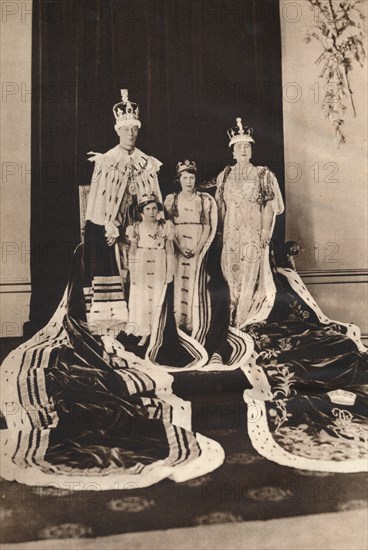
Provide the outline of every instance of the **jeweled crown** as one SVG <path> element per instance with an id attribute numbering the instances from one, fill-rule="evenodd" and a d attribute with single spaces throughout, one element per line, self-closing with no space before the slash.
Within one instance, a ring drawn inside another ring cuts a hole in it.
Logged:
<path id="1" fill-rule="evenodd" d="M 196 173 L 197 169 L 196 164 L 194 161 L 186 160 L 182 162 L 178 162 L 176 168 L 177 175 L 179 175 L 183 172 L 188 170 L 195 171 Z"/>
<path id="2" fill-rule="evenodd" d="M 230 147 L 236 143 L 241 142 L 250 142 L 254 143 L 254 139 L 252 137 L 253 129 L 247 126 L 243 126 L 242 119 L 238 117 L 236 121 L 237 126 L 233 127 L 227 131 L 228 136 L 230 140 L 229 145 Z"/>
<path id="3" fill-rule="evenodd" d="M 148 194 L 143 194 L 140 199 L 138 203 L 138 207 L 142 208 L 149 204 L 154 202 L 158 204 L 156 205 L 161 205 L 161 203 L 159 198 L 155 193 L 152 193 Z"/>
<path id="4" fill-rule="evenodd" d="M 142 123 L 139 120 L 139 108 L 138 104 L 129 101 L 128 93 L 128 89 L 121 89 L 121 93 L 122 101 L 114 105 L 113 111 L 116 121 L 115 127 L 116 129 L 122 126 L 134 125 L 140 128 Z"/>
<path id="5" fill-rule="evenodd" d="M 338 389 L 327 392 L 327 393 L 332 403 L 351 406 L 354 405 L 356 398 L 356 394 L 352 392 L 345 390 L 341 389 Z"/>

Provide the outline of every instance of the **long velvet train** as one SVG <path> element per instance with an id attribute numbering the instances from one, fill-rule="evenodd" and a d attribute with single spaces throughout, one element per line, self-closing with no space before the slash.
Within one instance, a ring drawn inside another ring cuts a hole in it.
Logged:
<path id="1" fill-rule="evenodd" d="M 221 331 L 222 338 L 217 341 L 213 336 L 218 320 L 221 326 L 226 308 L 226 290 L 208 250 L 204 251 L 197 281 L 198 302 L 195 338 L 176 330 L 172 309 L 172 284 L 166 286 L 154 331 L 147 349 L 139 351 L 134 338 L 129 340 L 121 331 L 117 336 L 114 319 L 110 328 L 88 324 L 90 304 L 85 292 L 85 248 L 81 245 L 76 252 L 66 293 L 57 311 L 46 327 L 8 356 L 1 369 L 4 411 L 7 423 L 3 435 L 1 475 L 6 479 L 28 484 L 53 485 L 80 490 L 128 489 L 147 486 L 166 478 L 181 481 L 203 475 L 220 466 L 224 459 L 224 451 L 218 443 L 191 430 L 191 404 L 175 396 L 172 391 L 173 375 L 188 370 L 232 370 L 240 367 L 252 386 L 243 393 L 248 407 L 247 429 L 254 448 L 265 457 L 281 464 L 301 469 L 340 472 L 354 472 L 366 469 L 367 431 L 365 422 L 367 353 L 359 338 L 359 329 L 353 325 L 329 320 L 320 310 L 295 270 L 270 267 L 267 248 L 264 253 L 263 276 L 252 318 L 241 328 Z M 212 363 L 210 354 L 223 351 L 223 363 Z M 109 255 L 113 268 L 114 256 Z"/>

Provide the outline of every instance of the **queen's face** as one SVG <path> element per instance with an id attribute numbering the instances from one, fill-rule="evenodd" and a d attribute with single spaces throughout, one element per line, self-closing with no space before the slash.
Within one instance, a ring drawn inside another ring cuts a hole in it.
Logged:
<path id="1" fill-rule="evenodd" d="M 194 192 L 196 178 L 195 174 L 193 174 L 187 171 L 183 171 L 180 176 L 180 178 L 179 178 L 182 191 L 190 192 Z"/>
<path id="2" fill-rule="evenodd" d="M 237 142 L 233 147 L 233 155 L 234 159 L 238 162 L 249 162 L 251 158 L 252 154 L 252 148 L 251 143 L 247 142 Z"/>
<path id="3" fill-rule="evenodd" d="M 132 125 L 122 126 L 116 130 L 120 138 L 120 145 L 125 148 L 129 150 L 135 147 L 136 140 L 137 140 L 139 130 L 138 126 Z"/>
<path id="4" fill-rule="evenodd" d="M 158 208 L 157 204 L 153 202 L 154 203 L 150 203 L 144 207 L 142 213 L 142 217 L 144 221 L 156 221 L 157 219 L 158 212 Z"/>

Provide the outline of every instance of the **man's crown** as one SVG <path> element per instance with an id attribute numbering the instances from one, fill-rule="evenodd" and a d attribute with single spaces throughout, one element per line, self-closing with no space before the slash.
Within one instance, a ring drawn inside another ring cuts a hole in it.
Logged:
<path id="1" fill-rule="evenodd" d="M 183 172 L 189 170 L 191 170 L 195 172 L 197 171 L 196 163 L 194 161 L 186 160 L 182 162 L 178 162 L 176 168 L 177 175 L 179 175 Z"/>
<path id="2" fill-rule="evenodd" d="M 129 101 L 128 96 L 128 89 L 122 89 L 121 92 L 122 101 L 114 105 L 113 111 L 116 121 L 115 129 L 124 126 L 133 125 L 139 128 L 141 127 L 141 123 L 139 120 L 139 106 L 135 103 Z"/>
<path id="3" fill-rule="evenodd" d="M 237 126 L 233 127 L 227 131 L 229 139 L 230 139 L 229 146 L 231 146 L 239 142 L 250 142 L 255 143 L 252 137 L 253 129 L 247 126 L 243 126 L 242 119 L 238 117 L 236 120 Z"/>

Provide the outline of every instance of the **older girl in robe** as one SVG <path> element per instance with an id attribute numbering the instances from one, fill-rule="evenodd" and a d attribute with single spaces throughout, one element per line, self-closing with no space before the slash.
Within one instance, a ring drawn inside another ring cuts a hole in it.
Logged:
<path id="1" fill-rule="evenodd" d="M 175 316 L 178 327 L 190 334 L 193 328 L 193 302 L 195 285 L 200 254 L 206 245 L 210 234 L 210 215 L 211 201 L 209 195 L 196 191 L 196 177 L 197 171 L 195 162 L 186 160 L 177 164 L 176 184 L 179 190 L 167 196 L 164 203 L 167 212 L 175 227 L 174 247 L 175 251 L 174 286 L 174 306 Z"/>

